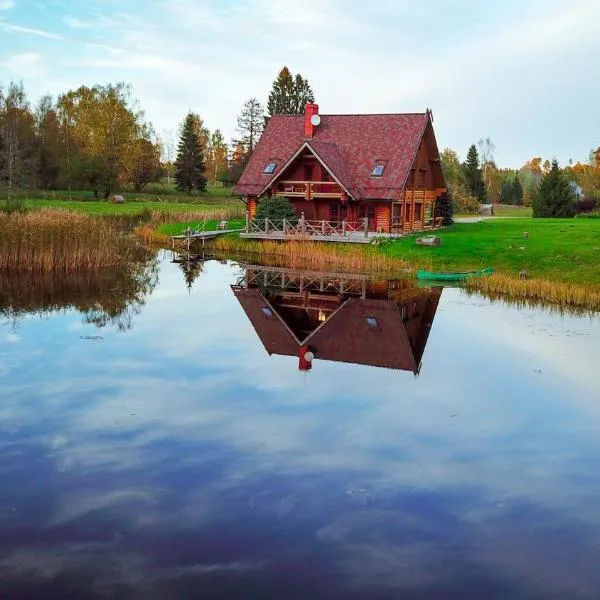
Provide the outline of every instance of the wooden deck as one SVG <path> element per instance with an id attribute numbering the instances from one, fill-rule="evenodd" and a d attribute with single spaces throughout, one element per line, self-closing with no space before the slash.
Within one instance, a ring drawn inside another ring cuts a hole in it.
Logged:
<path id="1" fill-rule="evenodd" d="M 177 245 L 187 247 L 188 251 L 193 242 L 202 241 L 203 245 L 206 240 L 210 240 L 216 238 L 217 236 L 229 233 L 235 233 L 245 231 L 242 229 L 231 229 L 227 230 L 201 231 L 194 231 L 187 233 L 176 235 L 170 237 L 173 250 Z"/>
<path id="2" fill-rule="evenodd" d="M 339 222 L 320 220 L 307 220 L 302 215 L 299 219 L 292 221 L 288 220 L 274 221 L 270 219 L 251 219 L 247 216 L 245 231 L 239 235 L 242 239 L 276 240 L 281 241 L 304 240 L 322 242 L 350 243 L 369 244 L 376 238 L 387 237 L 400 237 L 405 234 L 420 231 L 427 231 L 435 229 L 433 225 L 405 231 L 399 231 L 394 229 L 390 232 L 373 231 L 369 226 L 369 220 L 365 218 L 358 223 L 345 221 Z"/>

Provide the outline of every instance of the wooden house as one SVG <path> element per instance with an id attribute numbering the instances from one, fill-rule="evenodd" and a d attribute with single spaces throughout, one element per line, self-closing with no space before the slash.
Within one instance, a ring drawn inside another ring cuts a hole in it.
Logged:
<path id="1" fill-rule="evenodd" d="M 265 267 L 248 267 L 244 276 L 232 289 L 268 354 L 285 355 L 298 357 L 299 370 L 310 370 L 313 359 L 344 362 L 418 372 L 441 294 L 441 288 L 424 289 L 414 287 L 404 280 L 369 281 L 365 276 L 311 273 Z"/>
<path id="2" fill-rule="evenodd" d="M 430 112 L 401 114 L 320 115 L 318 104 L 306 104 L 304 115 L 276 115 L 271 118 L 235 189 L 246 203 L 250 219 L 254 217 L 261 198 L 274 195 L 287 198 L 292 202 L 295 212 L 309 221 L 335 223 L 345 222 L 351 226 L 366 226 L 369 232 L 405 232 L 425 230 L 436 226 L 435 202 L 445 194 L 446 189 Z"/>

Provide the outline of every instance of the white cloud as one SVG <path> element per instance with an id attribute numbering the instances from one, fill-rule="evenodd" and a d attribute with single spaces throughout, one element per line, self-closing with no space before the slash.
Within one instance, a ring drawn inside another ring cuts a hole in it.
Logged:
<path id="1" fill-rule="evenodd" d="M 14 5 L 14 0 L 0 0 L 0 11 L 3 10 L 9 10 L 13 8 L 15 4 Z"/>
<path id="2" fill-rule="evenodd" d="M 65 40 L 65 38 L 53 32 L 48 31 L 35 28 L 23 27 L 21 26 L 3 23 L 0 23 L 0 29 L 11 32 L 23 33 L 33 35 L 44 38 L 49 39 L 63 41 Z"/>
<path id="3" fill-rule="evenodd" d="M 85 29 L 93 27 L 93 23 L 74 17 L 68 15 L 63 18 L 63 20 L 68 27 L 75 29 Z"/>

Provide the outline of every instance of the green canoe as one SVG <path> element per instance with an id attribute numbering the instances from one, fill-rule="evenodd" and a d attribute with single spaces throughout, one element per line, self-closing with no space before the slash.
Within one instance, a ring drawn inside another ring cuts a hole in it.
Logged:
<path id="1" fill-rule="evenodd" d="M 463 281 L 470 277 L 493 274 L 493 268 L 485 268 L 480 270 L 470 271 L 437 273 L 439 272 L 432 272 L 421 270 L 417 271 L 417 279 L 422 280 L 449 281 Z"/>

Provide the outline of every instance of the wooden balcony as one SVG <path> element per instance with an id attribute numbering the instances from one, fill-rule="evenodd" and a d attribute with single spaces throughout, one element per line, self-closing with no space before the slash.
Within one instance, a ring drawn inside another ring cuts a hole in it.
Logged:
<path id="1" fill-rule="evenodd" d="M 301 198 L 308 201 L 318 198 L 329 199 L 339 199 L 346 195 L 337 182 L 327 181 L 278 181 L 272 191 L 277 195 L 293 198 Z"/>

